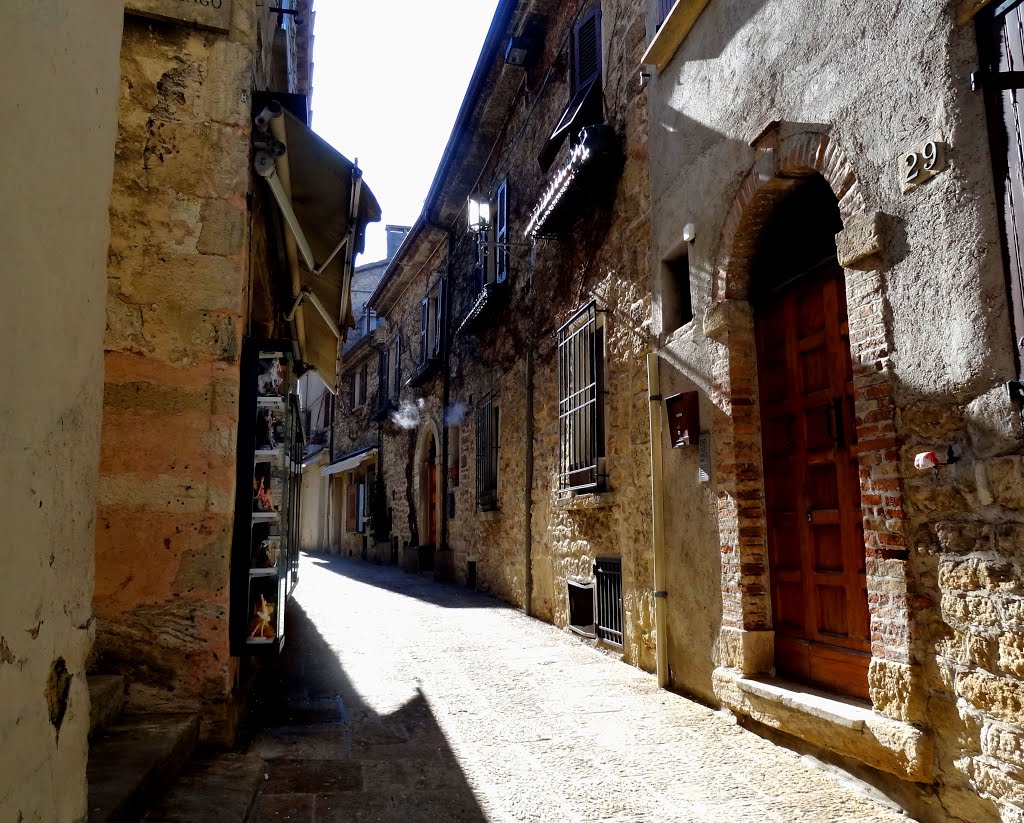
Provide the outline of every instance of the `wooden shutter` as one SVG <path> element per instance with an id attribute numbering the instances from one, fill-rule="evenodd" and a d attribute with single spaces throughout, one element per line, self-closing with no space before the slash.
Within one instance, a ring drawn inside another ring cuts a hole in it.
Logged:
<path id="1" fill-rule="evenodd" d="M 360 369 L 359 402 L 360 405 L 365 405 L 367 398 L 368 368 L 368 364 L 364 364 Z"/>
<path id="2" fill-rule="evenodd" d="M 349 405 L 350 409 L 354 409 L 356 404 L 356 384 L 357 378 L 354 372 L 349 379 Z"/>
<path id="3" fill-rule="evenodd" d="M 393 369 L 393 390 L 396 401 L 400 394 L 401 382 L 401 338 L 399 337 L 394 340 Z"/>
<path id="4" fill-rule="evenodd" d="M 429 297 L 423 299 L 421 303 L 421 322 L 420 345 L 420 360 L 421 364 L 425 364 L 429 356 L 428 347 L 429 311 Z"/>
<path id="5" fill-rule="evenodd" d="M 499 185 L 496 196 L 495 211 L 496 216 L 495 223 L 495 282 L 503 283 L 507 280 L 508 272 L 507 231 L 507 178 Z"/>
<path id="6" fill-rule="evenodd" d="M 1024 254 L 1024 123 L 1021 116 L 1021 108 L 1024 104 L 1024 76 L 1021 71 L 1024 61 L 1024 6 L 1004 3 L 982 13 L 977 20 L 979 47 L 984 71 L 983 84 L 985 93 L 992 161 L 994 168 L 997 204 L 1002 224 L 1001 246 L 1008 289 L 1018 377 L 1024 377 Z"/>
<path id="7" fill-rule="evenodd" d="M 446 330 L 446 278 L 443 278 L 438 281 L 437 288 L 434 350 L 435 355 L 440 356 L 444 350 L 444 345 Z"/>
<path id="8" fill-rule="evenodd" d="M 658 0 L 658 8 L 657 25 L 659 28 L 664 21 L 675 2 L 675 0 Z"/>
<path id="9" fill-rule="evenodd" d="M 389 370 L 389 350 L 384 350 L 379 354 L 378 375 L 378 398 L 381 403 L 388 399 L 390 371 Z"/>
<path id="10" fill-rule="evenodd" d="M 601 46 L 599 5 L 595 3 L 580 19 L 573 28 L 573 92 L 581 89 L 601 74 Z"/>
<path id="11" fill-rule="evenodd" d="M 351 532 L 356 532 L 358 527 L 358 488 L 355 483 L 349 482 L 346 488 L 346 531 Z"/>

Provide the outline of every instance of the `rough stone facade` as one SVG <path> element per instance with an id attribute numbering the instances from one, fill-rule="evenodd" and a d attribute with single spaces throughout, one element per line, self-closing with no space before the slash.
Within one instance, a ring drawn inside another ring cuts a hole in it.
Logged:
<path id="1" fill-rule="evenodd" d="M 122 4 L 112 0 L 75 4 L 45 1 L 6 8 L 1 84 L 8 115 L 0 187 L 7 194 L 0 234 L 4 252 L 4 297 L 0 304 L 0 332 L 6 353 L 8 385 L 0 404 L 0 468 L 5 484 L 3 552 L 7 584 L 0 608 L 0 692 L 5 698 L 0 720 L 0 819 L 28 823 L 80 823 L 87 815 L 85 774 L 90 711 L 84 664 L 92 641 L 93 542 L 102 396 L 102 342 L 109 199 L 116 125 Z"/>
<path id="2" fill-rule="evenodd" d="M 273 14 L 236 1 L 228 35 L 126 14 L 121 51 L 122 80 L 110 221 L 104 408 L 96 545 L 96 635 L 93 669 L 127 674 L 132 709 L 203 710 L 202 735 L 211 741 L 230 742 L 235 721 L 231 696 L 240 662 L 229 653 L 228 623 L 229 577 L 235 494 L 240 344 L 252 317 L 260 318 L 269 291 L 260 280 L 250 286 L 250 246 L 257 262 L 266 262 L 268 247 L 266 213 L 247 209 L 252 185 L 250 146 L 253 89 L 295 90 L 296 66 L 279 65 L 282 53 L 297 59 L 298 49 L 275 50 L 275 41 L 296 34 L 279 30 Z M 261 264 L 259 275 L 268 276 L 272 266 Z"/>
<path id="3" fill-rule="evenodd" d="M 694 455 L 663 447 L 669 590 L 668 644 L 673 684 L 769 726 L 899 778 L 908 808 L 924 819 L 1019 820 L 1024 816 L 1020 647 L 1021 551 L 1021 416 L 1002 384 L 1015 374 L 984 105 L 966 78 L 979 62 L 973 23 L 953 3 L 923 3 L 896 15 L 884 4 L 864 1 L 842 12 L 811 3 L 707 4 L 667 65 L 651 80 L 652 279 L 663 394 L 698 389 L 714 462 L 710 483 L 698 481 Z M 843 219 L 836 250 L 845 275 L 853 364 L 871 651 L 866 714 L 848 715 L 839 701 L 812 706 L 791 689 L 757 684 L 773 674 L 773 641 L 753 326 L 749 297 L 750 259 L 761 232 L 792 181 L 817 175 L 830 185 Z M 694 320 L 676 331 L 662 323 L 662 260 L 670 259 L 686 224 L 697 228 L 689 252 Z M 898 161 L 929 138 L 945 142 L 950 165 L 927 184 L 905 191 L 900 184 Z M 952 449 L 957 460 L 931 473 L 913 468 L 916 453 Z M 896 77 L 901 94 L 878 95 Z"/>
<path id="4" fill-rule="evenodd" d="M 382 321 L 381 342 L 401 339 L 403 382 L 396 409 L 384 423 L 381 474 L 391 515 L 392 536 L 401 553 L 429 543 L 435 573 L 475 585 L 562 627 L 569 625 L 567 581 L 593 583 L 593 562 L 600 557 L 622 557 L 625 660 L 649 669 L 654 665 L 647 375 L 643 356 L 649 344 L 647 102 L 636 73 L 645 38 L 644 11 L 626 2 L 572 3 L 501 3 L 425 212 L 369 303 Z M 617 176 L 579 210 L 572 231 L 534 241 L 524 235 L 532 210 L 571 149 L 564 144 L 546 173 L 536 162 L 571 98 L 570 31 L 593 8 L 599 8 L 604 121 L 614 129 L 622 156 Z M 593 299 L 605 313 L 606 432 L 607 484 L 597 494 L 560 494 L 556 329 Z M 469 195 L 495 196 L 501 181 L 508 181 L 508 303 L 473 333 L 457 331 L 479 296 L 473 236 L 467 229 L 465 207 Z M 481 507 L 477 492 L 477 413 L 486 401 L 499 409 L 496 505 Z M 407 384 L 421 364 L 422 303 L 439 290 L 448 329 L 439 361 Z M 502 64 L 508 37 L 541 17 L 544 25 L 536 62 L 527 69 Z M 435 473 L 438 521 L 431 541 L 425 488 L 429 471 Z"/>

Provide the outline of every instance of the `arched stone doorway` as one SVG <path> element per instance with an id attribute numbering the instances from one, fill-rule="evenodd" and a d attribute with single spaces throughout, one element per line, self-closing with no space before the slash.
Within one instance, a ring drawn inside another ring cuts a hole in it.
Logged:
<path id="1" fill-rule="evenodd" d="M 774 666 L 780 676 L 867 699 L 870 643 L 861 501 L 858 474 L 855 399 L 844 272 L 837 260 L 835 236 L 844 227 L 836 197 L 820 174 L 801 178 L 777 200 L 760 233 L 751 259 L 749 296 L 754 318 L 768 566 L 774 632 Z"/>
<path id="2" fill-rule="evenodd" d="M 440 469 L 440 440 L 436 428 L 432 422 L 427 422 L 421 431 L 415 455 L 414 487 L 416 491 L 417 525 L 420 546 L 425 549 L 419 553 L 421 570 L 432 568 L 433 553 L 439 546 L 440 524 L 441 512 L 439 495 L 440 491 L 439 473 Z"/>
<path id="3" fill-rule="evenodd" d="M 837 202 L 843 229 L 835 238 L 844 280 L 835 279 L 836 300 L 843 289 L 847 300 L 855 418 L 856 456 L 861 503 L 860 522 L 871 646 L 867 683 L 858 675 L 858 695 L 866 692 L 876 710 L 899 720 L 919 719 L 923 698 L 921 673 L 910 657 L 913 633 L 905 520 L 888 313 L 881 245 L 884 216 L 869 211 L 854 169 L 825 125 L 777 122 L 770 123 L 752 143 L 756 158 L 738 190 L 722 228 L 713 275 L 712 300 L 703 317 L 703 332 L 711 344 L 712 380 L 710 395 L 715 407 L 714 441 L 722 579 L 722 623 L 715 691 L 726 704 L 737 705 L 730 684 L 747 675 L 770 675 L 776 671 L 776 626 L 766 505 L 755 314 L 761 284 L 754 284 L 757 273 L 776 283 L 771 272 L 755 272 L 756 265 L 771 269 L 765 245 L 775 235 L 789 195 L 814 179 L 828 186 L 832 216 Z M 827 677 L 826 689 L 845 690 L 841 678 Z M 777 242 L 784 249 L 793 247 L 792 235 Z M 800 527 L 806 529 L 806 505 Z"/>

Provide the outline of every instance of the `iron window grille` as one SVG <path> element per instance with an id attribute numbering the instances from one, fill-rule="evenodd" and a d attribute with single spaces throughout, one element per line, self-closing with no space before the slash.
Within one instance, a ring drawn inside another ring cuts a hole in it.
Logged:
<path id="1" fill-rule="evenodd" d="M 487 395 L 477 407 L 476 416 L 476 479 L 477 505 L 480 511 L 491 511 L 497 509 L 498 501 L 498 465 L 500 412 L 499 407 L 491 395 Z"/>
<path id="2" fill-rule="evenodd" d="M 573 316 L 558 332 L 559 438 L 559 491 L 564 494 L 604 488 L 606 480 L 605 465 L 605 404 L 604 367 L 605 353 L 604 313 L 593 301 Z"/>
<path id="3" fill-rule="evenodd" d="M 594 571 L 596 583 L 597 627 L 597 635 L 599 639 L 619 646 L 623 646 L 622 568 L 621 558 L 598 558 L 594 565 Z"/>

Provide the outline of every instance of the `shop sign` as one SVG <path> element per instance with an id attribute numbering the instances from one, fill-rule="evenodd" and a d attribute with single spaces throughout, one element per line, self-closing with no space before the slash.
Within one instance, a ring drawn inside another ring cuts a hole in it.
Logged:
<path id="1" fill-rule="evenodd" d="M 125 11 L 159 19 L 180 21 L 202 27 L 225 32 L 230 30 L 232 0 L 125 0 Z"/>

